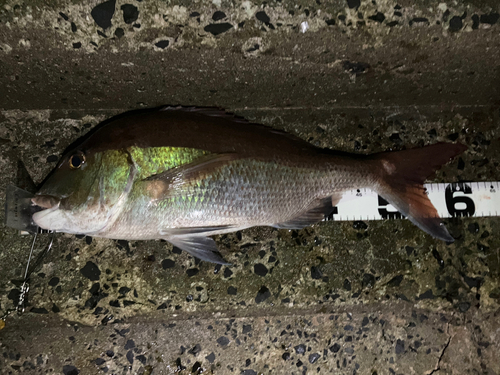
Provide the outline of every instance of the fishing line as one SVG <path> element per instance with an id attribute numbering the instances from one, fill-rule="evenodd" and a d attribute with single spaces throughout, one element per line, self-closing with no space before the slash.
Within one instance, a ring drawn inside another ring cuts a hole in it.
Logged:
<path id="1" fill-rule="evenodd" d="M 29 268 L 33 252 L 35 243 L 37 238 L 38 232 L 36 232 L 33 237 L 33 239 L 31 247 L 30 252 L 27 263 L 25 271 L 24 280 L 27 280 L 28 276 Z"/>
<path id="2" fill-rule="evenodd" d="M 0 329 L 4 328 L 6 319 L 11 313 L 15 311 L 18 315 L 22 315 L 24 313 L 27 296 L 30 289 L 30 278 L 32 274 L 38 267 L 42 262 L 43 259 L 46 255 L 51 249 L 54 241 L 54 236 L 55 232 L 50 232 L 43 230 L 34 233 L 31 247 L 25 271 L 24 276 L 23 282 L 21 286 L 19 295 L 18 302 L 15 308 L 7 309 L 4 313 L 0 318 Z M 41 233 L 51 233 L 50 240 L 48 244 L 38 255 L 32 266 L 31 261 L 38 236 L 39 232 Z"/>

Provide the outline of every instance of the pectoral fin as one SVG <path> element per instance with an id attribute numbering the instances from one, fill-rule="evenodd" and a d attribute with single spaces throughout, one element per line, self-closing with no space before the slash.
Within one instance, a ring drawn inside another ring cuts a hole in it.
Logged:
<path id="1" fill-rule="evenodd" d="M 175 246 L 187 252 L 194 257 L 199 258 L 200 260 L 214 263 L 224 265 L 228 265 L 231 264 L 227 262 L 219 255 L 217 247 L 214 240 L 212 238 L 200 236 L 193 236 L 189 237 L 185 236 L 176 237 L 174 236 L 166 239 Z"/>
<path id="2" fill-rule="evenodd" d="M 144 181 L 162 181 L 170 185 L 173 184 L 181 184 L 196 178 L 202 175 L 211 173 L 215 169 L 219 168 L 233 160 L 237 159 L 238 155 L 234 153 L 227 153 L 223 154 L 211 154 L 200 157 L 190 163 L 173 168 L 161 173 L 150 176 L 144 179 Z"/>

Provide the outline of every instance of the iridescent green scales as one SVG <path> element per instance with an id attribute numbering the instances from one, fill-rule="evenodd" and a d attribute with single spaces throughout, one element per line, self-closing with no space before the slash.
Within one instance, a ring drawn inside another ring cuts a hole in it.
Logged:
<path id="1" fill-rule="evenodd" d="M 164 147 L 145 148 L 131 147 L 128 151 L 137 169 L 136 182 L 130 199 L 143 198 L 148 195 L 147 190 L 151 185 L 148 183 L 140 183 L 153 176 L 158 175 L 174 168 L 186 165 L 205 155 L 210 153 L 206 151 L 190 148 Z M 169 196 L 164 196 L 163 199 L 157 202 L 160 206 L 167 206 L 177 200 L 189 201 L 192 197 L 189 194 L 175 197 Z"/>
<path id="2" fill-rule="evenodd" d="M 202 156 L 210 153 L 206 151 L 190 148 L 162 147 L 141 148 L 137 147 L 131 147 L 128 150 L 138 170 L 137 178 L 141 180 L 157 174 L 162 173 L 170 169 L 190 163 Z"/>
<path id="3" fill-rule="evenodd" d="M 130 167 L 128 160 L 127 153 L 121 150 L 109 150 L 104 152 L 96 153 L 94 157 L 95 159 L 83 167 L 86 171 L 87 175 L 93 175 L 98 178 L 92 179 L 83 179 L 80 183 L 80 190 L 84 192 L 105 205 L 112 205 L 120 197 L 124 190 L 130 175 Z M 93 184 L 87 189 L 83 187 L 89 183 Z M 99 178 L 99 176 L 106 176 L 106 178 Z"/>

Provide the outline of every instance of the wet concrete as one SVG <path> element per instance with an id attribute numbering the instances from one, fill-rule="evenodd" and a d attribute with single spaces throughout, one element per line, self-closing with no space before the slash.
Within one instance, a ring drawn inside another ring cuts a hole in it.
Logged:
<path id="1" fill-rule="evenodd" d="M 241 3 L 231 8 L 225 3 L 202 6 L 155 2 L 108 2 L 102 5 L 60 1 L 57 5 L 5 2 L 0 13 L 0 69 L 7 73 L 0 78 L 4 93 L 0 99 L 1 202 L 6 185 L 16 180 L 16 159 L 22 159 L 37 183 L 51 171 L 65 148 L 105 118 L 129 109 L 168 104 L 221 106 L 254 121 L 288 131 L 317 145 L 346 151 L 373 152 L 454 140 L 469 145 L 467 152 L 436 174 L 435 182 L 499 180 L 499 68 L 498 8 L 487 2 L 459 2 L 440 5 L 350 1 L 341 4 Z M 9 317 L 0 333 L 0 367 L 3 373 L 130 374 L 190 373 L 285 374 L 319 373 L 366 374 L 499 374 L 500 326 L 500 260 L 497 218 L 461 218 L 446 221 L 456 242 L 450 246 L 433 239 L 406 221 L 366 222 L 326 222 L 298 231 L 256 228 L 215 238 L 230 267 L 201 263 L 161 241 L 117 241 L 57 234 L 54 249 L 33 277 L 26 314 Z M 14 304 L 31 240 L 6 227 L 0 227 L 0 311 L 4 311 Z M 310 28 L 303 34 L 299 29 L 306 20 Z"/>

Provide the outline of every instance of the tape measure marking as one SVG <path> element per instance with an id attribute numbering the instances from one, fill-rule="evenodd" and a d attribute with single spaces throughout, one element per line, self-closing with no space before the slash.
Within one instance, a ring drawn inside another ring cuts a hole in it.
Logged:
<path id="1" fill-rule="evenodd" d="M 439 183 L 424 184 L 426 193 L 438 212 L 439 216 L 443 218 L 456 217 L 485 217 L 498 216 L 500 209 L 500 181 L 492 182 L 473 182 Z M 325 220 L 347 221 L 370 220 L 397 219 L 405 218 L 394 207 L 372 190 L 368 189 L 359 189 L 346 192 L 331 214 Z"/>

